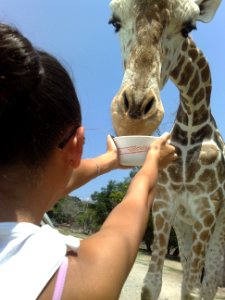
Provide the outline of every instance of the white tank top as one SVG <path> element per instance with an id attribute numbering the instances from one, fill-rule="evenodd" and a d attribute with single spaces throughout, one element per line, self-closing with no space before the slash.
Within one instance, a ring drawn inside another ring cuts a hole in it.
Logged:
<path id="1" fill-rule="evenodd" d="M 24 222 L 18 223 L 11 222 L 9 223 L 0 223 L 0 299 L 9 300 L 21 299 L 26 300 L 33 300 L 37 298 L 47 283 L 60 266 L 68 250 L 76 252 L 80 244 L 80 239 L 70 236 L 66 236 L 61 234 L 55 229 L 47 225 L 40 227 L 33 224 Z"/>

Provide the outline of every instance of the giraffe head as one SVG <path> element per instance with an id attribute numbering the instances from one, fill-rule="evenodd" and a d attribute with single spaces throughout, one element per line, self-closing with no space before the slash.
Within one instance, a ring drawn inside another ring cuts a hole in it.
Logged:
<path id="1" fill-rule="evenodd" d="M 124 66 L 124 75 L 121 87 L 111 103 L 111 110 L 113 125 L 115 130 L 118 135 L 150 134 L 154 132 L 160 124 L 164 114 L 164 111 L 160 96 L 160 91 L 163 87 L 168 79 L 171 72 L 176 65 L 181 48 L 184 41 L 192 30 L 196 28 L 196 21 L 208 22 L 212 19 L 219 5 L 221 0 L 112 0 L 110 6 L 112 13 L 112 17 L 109 22 L 114 26 L 119 35 Z"/>

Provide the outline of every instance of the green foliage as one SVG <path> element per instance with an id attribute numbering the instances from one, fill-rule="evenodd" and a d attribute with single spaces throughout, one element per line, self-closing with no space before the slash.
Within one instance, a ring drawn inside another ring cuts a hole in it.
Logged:
<path id="1" fill-rule="evenodd" d="M 69 223 L 71 227 L 78 229 L 84 233 L 89 234 L 95 232 L 99 229 L 114 207 L 120 203 L 124 197 L 127 191 L 130 182 L 140 168 L 136 167 L 130 171 L 129 177 L 125 178 L 122 182 L 117 182 L 113 180 L 109 181 L 106 187 L 101 188 L 100 192 L 95 191 L 91 196 L 91 201 L 83 201 L 76 197 L 67 196 L 57 203 L 54 207 L 49 213 L 50 217 L 56 224 Z M 152 216 L 150 212 L 149 220 L 143 240 L 145 244 L 147 249 L 151 252 L 151 247 L 153 240 L 153 227 Z M 175 233 L 173 229 L 171 231 L 168 248 L 168 252 L 172 249 L 177 249 L 177 241 Z"/>
<path id="2" fill-rule="evenodd" d="M 100 192 L 94 192 L 91 196 L 91 198 L 94 204 L 95 216 L 97 227 L 100 227 L 103 223 L 111 211 L 115 206 L 119 204 L 125 195 L 128 188 L 129 183 L 130 179 L 127 179 L 123 182 L 109 181 L 109 182 L 106 188 L 102 188 Z"/>

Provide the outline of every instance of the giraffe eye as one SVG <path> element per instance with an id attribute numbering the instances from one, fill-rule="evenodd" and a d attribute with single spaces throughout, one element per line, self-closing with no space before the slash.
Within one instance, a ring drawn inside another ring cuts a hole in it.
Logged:
<path id="1" fill-rule="evenodd" d="M 183 37 L 187 38 L 189 35 L 189 34 L 192 30 L 196 30 L 197 29 L 196 25 L 191 23 L 186 23 L 188 24 L 185 24 L 182 30 L 181 31 L 181 32 L 183 36 Z"/>
<path id="2" fill-rule="evenodd" d="M 107 23 L 111 24 L 112 24 L 112 25 L 115 29 L 116 34 L 118 32 L 119 32 L 122 26 L 121 27 L 121 23 L 120 19 L 114 16 L 109 20 L 109 22 Z"/>

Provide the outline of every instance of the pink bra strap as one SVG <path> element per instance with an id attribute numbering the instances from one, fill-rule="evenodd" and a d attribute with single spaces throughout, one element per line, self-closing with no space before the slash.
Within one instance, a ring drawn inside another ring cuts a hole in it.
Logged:
<path id="1" fill-rule="evenodd" d="M 65 282 L 68 266 L 68 257 L 65 257 L 64 260 L 60 266 L 58 270 L 58 272 L 55 286 L 53 295 L 52 300 L 60 300 L 62 295 Z"/>

